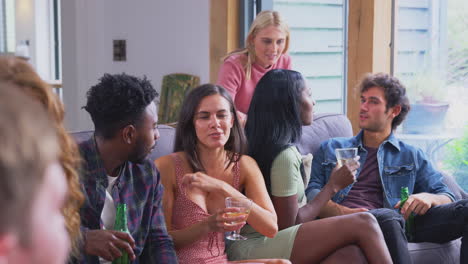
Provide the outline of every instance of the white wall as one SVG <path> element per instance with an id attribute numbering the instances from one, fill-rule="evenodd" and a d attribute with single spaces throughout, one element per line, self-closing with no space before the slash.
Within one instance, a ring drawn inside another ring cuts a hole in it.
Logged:
<path id="1" fill-rule="evenodd" d="M 209 82 L 209 0 L 141 0 L 137 1 L 119 0 L 90 0 L 70 1 L 61 1 L 62 23 L 62 64 L 64 95 L 64 101 L 67 113 L 66 122 L 68 129 L 73 131 L 93 128 L 87 112 L 81 109 L 85 102 L 86 91 L 105 73 L 119 73 L 124 72 L 138 76 L 146 75 L 152 82 L 154 86 L 159 92 L 163 76 L 171 73 L 182 72 L 200 76 L 202 83 Z M 112 57 L 112 39 L 127 39 L 127 62 L 113 62 Z"/>
<path id="2" fill-rule="evenodd" d="M 34 24 L 35 20 L 35 6 L 33 0 L 16 0 L 15 3 L 15 35 L 16 41 L 15 45 L 18 45 L 20 41 L 27 40 L 29 41 L 29 47 L 30 62 L 35 66 L 36 58 L 35 49 L 31 48 L 36 45 L 35 32 Z"/>
<path id="3" fill-rule="evenodd" d="M 35 66 L 38 73 L 43 79 L 48 80 L 53 80 L 53 73 L 52 68 L 53 63 L 52 61 L 54 49 L 53 44 L 53 18 L 51 2 L 50 0 L 35 0 L 35 21 L 34 25 L 35 41 L 35 45 L 31 45 L 30 51 L 31 49 L 35 55 Z"/>
<path id="4" fill-rule="evenodd" d="M 52 18 L 50 0 L 17 0 L 15 3 L 15 45 L 18 45 L 21 41 L 28 40 L 29 42 L 29 61 L 34 67 L 43 80 L 49 80 L 53 79 L 52 64 L 52 55 L 53 51 L 52 32 L 51 28 L 52 26 L 51 20 Z"/>

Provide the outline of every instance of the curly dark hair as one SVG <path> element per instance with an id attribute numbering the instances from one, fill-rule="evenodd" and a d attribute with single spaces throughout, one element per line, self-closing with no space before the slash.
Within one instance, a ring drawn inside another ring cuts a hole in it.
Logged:
<path id="1" fill-rule="evenodd" d="M 83 108 L 90 114 L 94 124 L 96 135 L 109 139 L 113 137 L 119 129 L 131 124 L 138 125 L 142 118 L 146 108 L 158 95 L 149 81 L 145 77 L 139 78 L 122 73 L 113 75 L 109 74 L 104 75 L 95 86 L 91 87 L 87 94 L 87 104 Z"/>
<path id="2" fill-rule="evenodd" d="M 401 110 L 400 114 L 393 119 L 392 124 L 392 130 L 394 130 L 403 122 L 410 110 L 410 103 L 406 93 L 406 89 L 404 85 L 395 77 L 385 73 L 378 73 L 374 74 L 367 74 L 362 80 L 358 86 L 361 94 L 369 89 L 373 87 L 379 87 L 383 88 L 384 92 L 385 99 L 387 102 L 386 106 L 386 110 L 397 105 L 401 105 Z"/>

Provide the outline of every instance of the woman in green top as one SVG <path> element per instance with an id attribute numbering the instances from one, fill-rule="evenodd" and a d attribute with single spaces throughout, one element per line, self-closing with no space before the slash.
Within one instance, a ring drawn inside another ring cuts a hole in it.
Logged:
<path id="1" fill-rule="evenodd" d="M 263 76 L 256 87 L 248 113 L 248 117 L 245 129 L 249 145 L 249 153 L 257 162 L 264 176 L 267 188 L 278 216 L 279 233 L 273 238 L 266 238 L 247 226 L 242 231 L 249 239 L 245 241 L 235 241 L 228 249 L 229 259 L 276 258 L 288 258 L 294 263 L 316 263 L 320 262 L 337 263 L 349 263 L 362 262 L 377 263 L 391 263 L 391 258 L 379 227 L 374 217 L 368 212 L 316 220 L 320 210 L 337 191 L 351 184 L 354 180 L 353 172 L 359 167 L 358 163 L 335 168 L 328 183 L 317 197 L 311 202 L 300 208 L 299 203 L 304 195 L 303 173 L 301 156 L 294 145 L 300 139 L 302 126 L 311 124 L 313 117 L 313 102 L 310 91 L 300 73 L 289 70 L 271 70 Z"/>

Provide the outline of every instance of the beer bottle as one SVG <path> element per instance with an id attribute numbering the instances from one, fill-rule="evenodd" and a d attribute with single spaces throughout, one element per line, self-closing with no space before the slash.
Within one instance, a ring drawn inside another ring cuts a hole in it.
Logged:
<path id="1" fill-rule="evenodd" d="M 117 206 L 116 218 L 115 219 L 114 230 L 122 232 L 130 233 L 128 229 L 127 220 L 127 209 L 126 204 L 120 202 Z M 127 252 L 125 250 L 121 250 L 122 254 L 122 256 L 112 261 L 112 264 L 127 264 L 131 263 L 130 259 Z"/>
<path id="2" fill-rule="evenodd" d="M 411 241 L 412 239 L 412 233 L 414 229 L 414 216 L 412 212 L 406 221 L 405 226 L 405 232 L 408 240 Z M 403 187 L 401 188 L 400 197 L 401 195 L 400 202 L 400 212 L 401 210 L 401 209 L 406 202 L 409 197 L 409 192 L 408 187 Z"/>

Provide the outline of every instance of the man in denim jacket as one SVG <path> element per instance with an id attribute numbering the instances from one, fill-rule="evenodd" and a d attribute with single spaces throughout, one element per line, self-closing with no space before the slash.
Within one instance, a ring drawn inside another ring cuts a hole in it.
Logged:
<path id="1" fill-rule="evenodd" d="M 320 217 L 328 217 L 366 211 L 370 210 L 379 222 L 394 263 L 412 263 L 406 242 L 428 242 L 443 243 L 463 236 L 468 230 L 468 209 L 466 200 L 454 202 L 454 196 L 443 182 L 441 173 L 435 170 L 430 161 L 422 151 L 396 138 L 393 132 L 406 116 L 410 109 L 405 87 L 395 78 L 386 74 L 381 73 L 366 76 L 360 85 L 361 100 L 359 118 L 360 133 L 352 138 L 334 138 L 322 143 L 320 148 L 314 156 L 311 179 L 306 190 L 308 200 L 312 200 L 328 181 L 332 170 L 336 167 L 335 149 L 357 147 L 361 165 L 356 174 L 357 181 L 337 193 L 321 210 Z M 405 233 L 405 221 L 411 214 L 415 215 L 415 226 L 407 240 Z M 408 187 L 410 196 L 404 206 L 400 209 L 400 191 L 402 187 Z M 468 243 L 462 241 L 461 263 L 468 263 Z"/>

